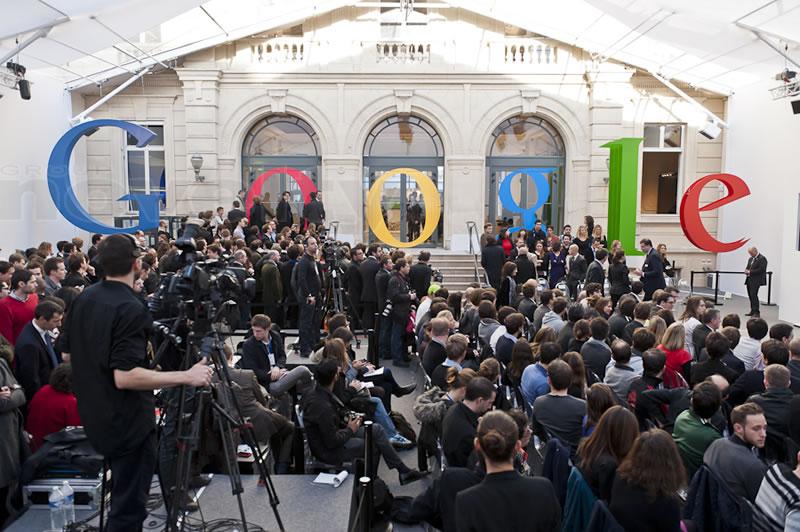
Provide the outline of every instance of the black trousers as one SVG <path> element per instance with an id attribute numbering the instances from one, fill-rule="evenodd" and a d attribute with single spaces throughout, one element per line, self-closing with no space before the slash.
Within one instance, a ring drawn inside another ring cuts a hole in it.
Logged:
<path id="1" fill-rule="evenodd" d="M 361 322 L 364 329 L 375 329 L 375 320 L 374 315 L 377 311 L 377 302 L 362 302 L 363 308 L 363 313 Z"/>
<path id="2" fill-rule="evenodd" d="M 754 313 L 760 314 L 760 304 L 758 296 L 759 292 L 760 286 L 747 282 L 747 291 L 750 303 L 751 314 Z"/>
<path id="3" fill-rule="evenodd" d="M 126 454 L 106 458 L 110 465 L 113 486 L 111 492 L 111 509 L 108 515 L 107 532 L 120 532 L 141 531 L 143 522 L 147 516 L 146 505 L 155 468 L 156 460 L 156 439 L 155 432 L 151 432 L 137 448 Z"/>
<path id="4" fill-rule="evenodd" d="M 319 340 L 319 324 L 315 323 L 316 309 L 315 305 L 306 304 L 304 301 L 299 303 L 299 314 L 298 325 L 299 333 L 300 357 L 309 357 L 313 347 Z"/>

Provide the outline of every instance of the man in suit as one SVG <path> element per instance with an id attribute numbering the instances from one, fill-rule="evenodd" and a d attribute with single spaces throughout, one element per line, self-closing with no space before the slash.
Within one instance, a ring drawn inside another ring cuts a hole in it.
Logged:
<path id="1" fill-rule="evenodd" d="M 603 290 L 605 278 L 604 264 L 606 260 L 608 253 L 606 250 L 601 248 L 595 252 L 595 258 L 588 267 L 586 275 L 586 284 L 593 283 L 600 284 L 602 294 Z"/>
<path id="2" fill-rule="evenodd" d="M 721 323 L 721 316 L 718 309 L 708 309 L 701 318 L 701 324 L 694 329 L 692 336 L 693 343 L 695 350 L 697 354 L 705 347 L 706 338 L 712 331 L 716 331 L 719 327 Z"/>
<path id="3" fill-rule="evenodd" d="M 751 309 L 747 316 L 760 317 L 760 305 L 758 295 L 760 287 L 766 285 L 766 277 L 768 261 L 764 256 L 759 253 L 756 247 L 751 247 L 748 251 L 750 256 L 745 270 L 746 276 L 745 284 L 750 302 Z"/>
<path id="4" fill-rule="evenodd" d="M 227 217 L 230 222 L 232 227 L 236 227 L 240 220 L 246 216 L 245 212 L 241 208 L 241 203 L 237 200 L 232 203 L 233 207 L 228 213 Z"/>
<path id="5" fill-rule="evenodd" d="M 391 317 L 383 315 L 386 304 L 386 294 L 388 285 L 391 275 L 393 265 L 390 257 L 386 255 L 380 258 L 380 269 L 375 276 L 375 282 L 377 298 L 377 307 L 379 327 L 379 355 L 383 358 L 387 359 L 391 358 Z"/>
<path id="6" fill-rule="evenodd" d="M 49 382 L 51 371 L 60 364 L 60 360 L 55 351 L 52 332 L 60 326 L 64 310 L 60 304 L 47 299 L 36 306 L 34 319 L 23 328 L 15 344 L 16 375 L 25 393 L 28 404 L 39 389 Z"/>
<path id="7" fill-rule="evenodd" d="M 363 286 L 359 268 L 364 259 L 364 250 L 362 245 L 358 245 L 352 249 L 351 256 L 352 260 L 344 275 L 344 286 L 346 287 L 348 298 L 348 303 L 347 307 L 351 309 L 351 320 L 356 326 L 356 328 L 361 328 L 363 308 L 361 298 Z"/>
<path id="8" fill-rule="evenodd" d="M 305 242 L 305 252 L 302 258 L 296 265 L 296 293 L 299 309 L 298 325 L 299 331 L 300 357 L 309 357 L 313 347 L 318 343 L 320 327 L 316 319 L 316 308 L 322 285 L 316 259 L 318 246 L 316 238 L 308 237 Z"/>
<path id="9" fill-rule="evenodd" d="M 278 251 L 274 250 L 270 250 L 265 255 L 265 259 L 261 264 L 259 272 L 261 277 L 262 299 L 264 307 L 264 313 L 268 315 L 272 321 L 278 322 L 279 312 L 282 308 L 283 294 L 283 285 L 280 272 L 277 265 L 280 255 Z"/>
<path id="10" fill-rule="evenodd" d="M 298 387 L 300 392 L 307 391 L 312 384 L 312 375 L 307 366 L 298 366 L 290 371 L 285 368 L 286 362 L 286 354 L 281 335 L 276 331 L 271 329 L 272 324 L 270 318 L 263 314 L 255 314 L 251 320 L 251 326 L 252 336 L 242 344 L 242 354 L 240 365 L 242 369 L 252 370 L 261 385 L 273 396 L 280 401 L 279 412 L 286 417 L 291 417 L 291 399 L 287 393 L 294 387 Z"/>
<path id="11" fill-rule="evenodd" d="M 313 224 L 318 228 L 323 225 L 326 216 L 323 204 L 318 198 L 318 192 L 312 192 L 309 194 L 310 198 L 310 202 L 304 206 L 303 214 L 306 224 Z"/>
<path id="12" fill-rule="evenodd" d="M 579 247 L 575 244 L 571 244 L 568 250 L 567 265 L 567 285 L 569 292 L 569 296 L 571 300 L 576 301 L 578 294 L 578 284 L 585 280 L 588 268 L 585 258 L 579 252 Z"/>
<path id="13" fill-rule="evenodd" d="M 664 289 L 666 286 L 663 269 L 663 261 L 661 257 L 653 247 L 651 239 L 644 239 L 640 240 L 640 248 L 646 255 L 642 269 L 634 272 L 640 276 L 644 287 L 644 300 L 647 301 L 651 299 L 654 292 L 658 289 Z"/>
<path id="14" fill-rule="evenodd" d="M 377 292 L 375 280 L 376 275 L 380 269 L 380 264 L 377 257 L 378 253 L 378 248 L 377 244 L 370 244 L 367 250 L 367 257 L 359 267 L 362 283 L 361 302 L 363 306 L 363 315 L 362 324 L 365 329 L 372 329 L 375 327 L 374 320 L 374 315 L 377 311 Z"/>
<path id="15" fill-rule="evenodd" d="M 428 293 L 428 289 L 430 285 L 432 274 L 432 270 L 429 264 L 430 256 L 430 252 L 426 251 L 420 251 L 418 258 L 418 262 L 411 267 L 409 275 L 409 283 L 412 289 L 415 290 L 419 297 L 422 297 Z"/>
<path id="16" fill-rule="evenodd" d="M 293 216 L 290 204 L 290 194 L 288 191 L 284 191 L 276 208 L 277 229 L 279 233 L 284 227 L 290 227 L 293 222 Z"/>
<path id="17" fill-rule="evenodd" d="M 523 285 L 530 279 L 536 280 L 537 278 L 536 266 L 534 262 L 529 259 L 529 249 L 523 245 L 518 246 L 518 254 L 515 262 L 517 269 L 516 281 L 518 285 Z"/>
<path id="18" fill-rule="evenodd" d="M 502 248 L 493 236 L 489 236 L 486 240 L 486 245 L 483 249 L 481 255 L 481 265 L 484 269 L 488 277 L 489 282 L 491 286 L 498 290 L 500 289 L 501 273 L 502 267 L 505 262 L 505 255 Z"/>

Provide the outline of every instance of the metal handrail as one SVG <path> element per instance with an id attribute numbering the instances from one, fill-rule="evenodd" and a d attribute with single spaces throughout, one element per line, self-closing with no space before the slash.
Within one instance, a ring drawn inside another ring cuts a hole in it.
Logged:
<path id="1" fill-rule="evenodd" d="M 714 306 L 719 305 L 719 277 L 721 274 L 730 275 L 747 275 L 742 271 L 730 271 L 708 270 L 697 271 L 693 270 L 690 273 L 690 295 L 694 295 L 694 276 L 700 274 L 712 274 L 715 276 L 714 283 Z M 767 306 L 772 306 L 771 297 L 773 272 L 771 271 L 766 272 L 768 280 L 767 289 Z"/>
<path id="2" fill-rule="evenodd" d="M 473 256 L 474 270 L 474 282 L 480 282 L 480 275 L 478 265 L 477 255 L 475 252 L 473 234 L 476 240 L 480 241 L 480 237 L 477 228 L 476 222 L 472 221 L 467 221 L 466 223 L 468 232 L 469 246 L 469 253 Z M 488 277 L 486 282 L 488 285 Z"/>

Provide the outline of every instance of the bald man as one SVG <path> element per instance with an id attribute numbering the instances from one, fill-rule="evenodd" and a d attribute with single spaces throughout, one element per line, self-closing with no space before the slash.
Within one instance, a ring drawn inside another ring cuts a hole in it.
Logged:
<path id="1" fill-rule="evenodd" d="M 747 251 L 750 256 L 745 270 L 746 278 L 745 283 L 750 303 L 751 309 L 747 316 L 760 317 L 760 304 L 758 294 L 760 287 L 767 284 L 767 259 L 759 253 L 756 247 L 752 247 Z"/>

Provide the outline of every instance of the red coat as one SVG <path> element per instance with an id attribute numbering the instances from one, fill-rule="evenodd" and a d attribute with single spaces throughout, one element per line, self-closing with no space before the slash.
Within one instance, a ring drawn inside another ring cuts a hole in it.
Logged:
<path id="1" fill-rule="evenodd" d="M 32 436 L 31 448 L 34 453 L 42 444 L 45 436 L 59 431 L 68 426 L 82 426 L 77 407 L 77 400 L 74 394 L 59 392 L 47 384 L 36 393 L 28 406 L 28 415 L 26 425 L 26 429 Z"/>
<path id="2" fill-rule="evenodd" d="M 38 296 L 32 293 L 24 303 L 10 296 L 0 299 L 0 334 L 13 345 L 25 325 L 34 319 L 34 311 L 39 302 Z"/>

